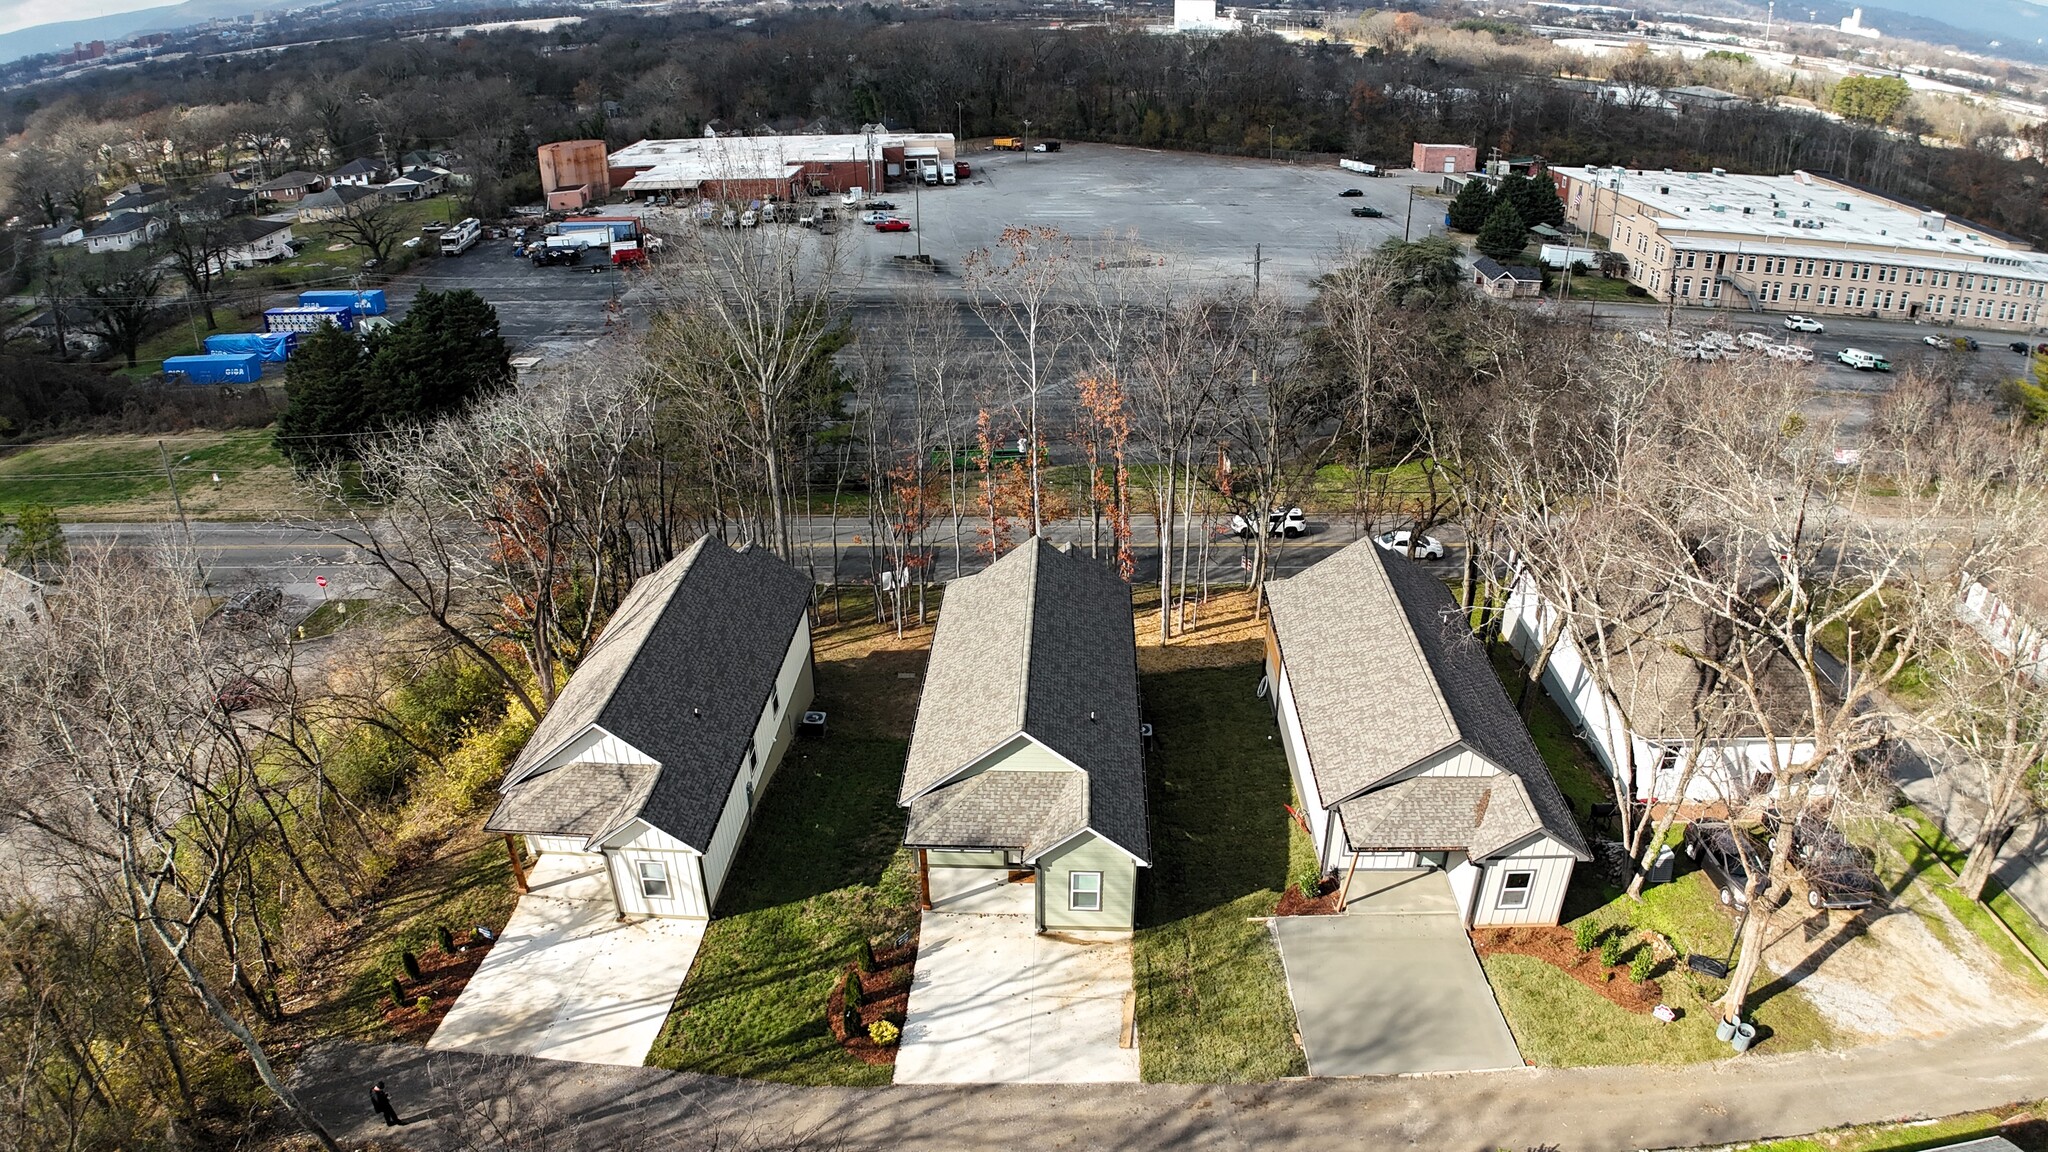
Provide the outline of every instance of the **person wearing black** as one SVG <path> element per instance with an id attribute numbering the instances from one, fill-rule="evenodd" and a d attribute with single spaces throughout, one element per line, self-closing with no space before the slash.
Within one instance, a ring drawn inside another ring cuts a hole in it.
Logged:
<path id="1" fill-rule="evenodd" d="M 374 1110 L 384 1118 L 386 1126 L 397 1126 L 403 1123 L 400 1119 L 386 1092 L 384 1084 L 380 1081 L 374 1085 L 370 1092 L 370 1099 Z"/>

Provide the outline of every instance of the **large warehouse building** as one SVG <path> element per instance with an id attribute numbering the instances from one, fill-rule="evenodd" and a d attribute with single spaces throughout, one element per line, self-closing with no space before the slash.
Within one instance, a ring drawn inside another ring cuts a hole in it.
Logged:
<path id="1" fill-rule="evenodd" d="M 610 185 L 631 195 L 663 193 L 727 201 L 791 198 L 861 188 L 880 190 L 888 180 L 904 178 L 907 166 L 929 158 L 947 166 L 956 160 L 953 134 L 892 132 L 877 128 L 857 134 L 765 136 L 726 136 L 642 141 L 610 154 Z"/>
<path id="2" fill-rule="evenodd" d="M 1557 168 L 1552 171 L 1571 224 L 1602 238 L 1629 261 L 1629 279 L 1660 301 L 1767 311 L 1949 322 L 1971 327 L 2029 330 L 2043 323 L 2048 297 L 2048 259 L 2016 238 L 1820 174 L 1799 172 L 1786 176 L 1634 171 L 1618 168 Z"/>

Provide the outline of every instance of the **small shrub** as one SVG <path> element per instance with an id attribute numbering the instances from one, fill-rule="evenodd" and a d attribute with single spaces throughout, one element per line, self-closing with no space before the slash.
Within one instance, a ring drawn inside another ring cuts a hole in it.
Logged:
<path id="1" fill-rule="evenodd" d="M 444 926 L 437 926 L 437 934 L 439 947 L 444 954 L 453 956 L 456 952 L 456 945 L 452 934 L 449 929 Z"/>
<path id="2" fill-rule="evenodd" d="M 389 979 L 388 990 L 394 1008 L 403 1006 L 406 1000 L 404 989 L 399 980 L 394 976 Z"/>
<path id="3" fill-rule="evenodd" d="M 1648 291 L 1632 283 L 1625 288 L 1625 295 L 1632 297 L 1648 297 Z"/>
<path id="4" fill-rule="evenodd" d="M 1619 964 L 1623 949 L 1623 933 L 1618 930 L 1603 939 L 1600 944 L 1600 956 L 1602 965 L 1610 968 Z"/>
<path id="5" fill-rule="evenodd" d="M 877 964 L 872 942 L 864 937 L 861 941 L 857 957 L 857 965 L 860 973 L 871 973 L 876 970 Z"/>
<path id="6" fill-rule="evenodd" d="M 1597 944 L 1602 933 L 1602 927 L 1594 922 L 1583 919 L 1574 923 L 1572 927 L 1574 943 L 1578 952 L 1583 953 L 1591 952 Z"/>
<path id="7" fill-rule="evenodd" d="M 433 999 L 430 995 L 422 994 L 415 999 L 415 1007 L 418 1012 L 423 1015 L 427 1013 L 431 1010 Z"/>
<path id="8" fill-rule="evenodd" d="M 1638 984 L 1647 982 L 1650 978 L 1656 962 L 1653 950 L 1646 945 L 1637 950 L 1631 959 L 1629 966 L 1631 979 Z"/>
<path id="9" fill-rule="evenodd" d="M 863 994 L 861 980 L 861 975 L 858 968 L 848 970 L 844 991 L 844 1007 L 850 1011 L 856 1011 L 863 1002 Z"/>
<path id="10" fill-rule="evenodd" d="M 900 1029 L 894 1024 L 886 1020 L 878 1020 L 868 1026 L 867 1033 L 871 1041 L 879 1046 L 888 1046 L 895 1043 L 900 1037 Z"/>
<path id="11" fill-rule="evenodd" d="M 842 1023 L 845 1035 L 850 1039 L 862 1035 L 863 1031 L 862 1025 L 858 1011 L 850 1009 L 843 1014 Z"/>
<path id="12" fill-rule="evenodd" d="M 1303 866 L 1296 878 L 1296 883 L 1301 893 L 1305 898 L 1314 899 L 1320 895 L 1323 875 L 1319 868 L 1313 864 Z"/>
<path id="13" fill-rule="evenodd" d="M 417 982 L 423 979 L 421 967 L 417 957 L 412 951 L 408 950 L 402 953 L 401 961 L 406 977 L 413 981 Z"/>

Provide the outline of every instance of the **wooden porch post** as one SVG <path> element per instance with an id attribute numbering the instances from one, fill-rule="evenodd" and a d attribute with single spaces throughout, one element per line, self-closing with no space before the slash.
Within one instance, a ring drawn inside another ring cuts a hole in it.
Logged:
<path id="1" fill-rule="evenodd" d="M 921 910 L 931 910 L 933 906 L 931 899 L 927 849 L 919 848 L 918 856 L 919 906 Z"/>
<path id="2" fill-rule="evenodd" d="M 513 874 L 515 891 L 525 895 L 529 890 L 526 872 L 522 860 L 516 837 L 508 833 L 504 838 Z"/>

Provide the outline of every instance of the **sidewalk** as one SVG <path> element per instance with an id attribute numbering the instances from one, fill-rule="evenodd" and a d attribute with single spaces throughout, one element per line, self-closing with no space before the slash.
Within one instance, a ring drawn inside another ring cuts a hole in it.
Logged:
<path id="1" fill-rule="evenodd" d="M 307 1052 L 294 1076 L 300 1092 L 346 1147 L 374 1137 L 422 1150 L 457 1150 L 488 1123 L 507 1147 L 576 1147 L 584 1152 L 674 1145 L 685 1131 L 697 1146 L 815 1146 L 845 1150 L 927 1149 L 1000 1152 L 1044 1146 L 1052 1129 L 1065 1147 L 1174 1150 L 1487 1149 L 1556 1144 L 1575 1152 L 1618 1152 L 1772 1139 L 1850 1123 L 1938 1116 L 2048 1097 L 2048 1026 L 2032 1023 L 1829 1053 L 1753 1054 L 1706 1065 L 1545 1070 L 1282 1082 L 1254 1085 L 1028 1085 L 807 1089 L 644 1068 L 621 1068 L 333 1042 Z M 389 1131 L 367 1111 L 367 1086 L 383 1079 L 408 1126 Z"/>

